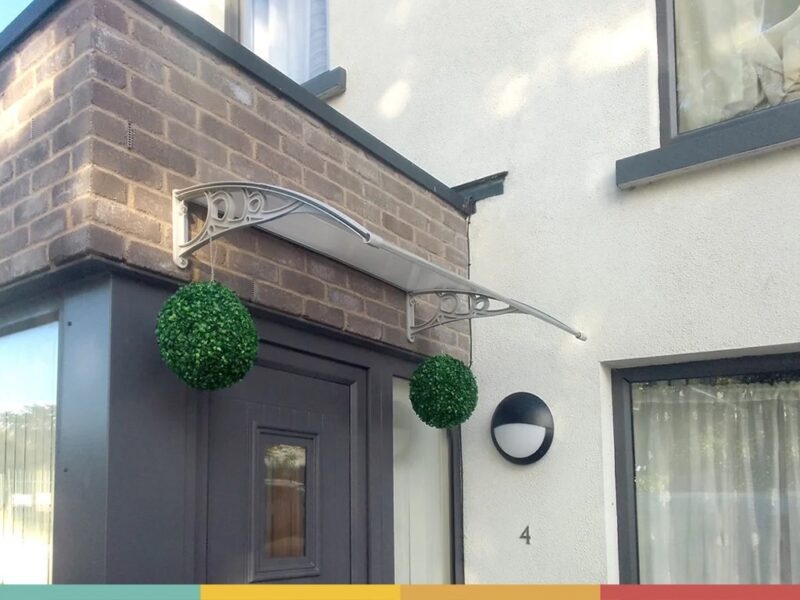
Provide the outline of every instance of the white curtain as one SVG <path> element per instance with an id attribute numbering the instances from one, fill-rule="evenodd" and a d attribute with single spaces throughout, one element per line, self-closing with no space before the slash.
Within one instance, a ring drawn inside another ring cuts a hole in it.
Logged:
<path id="1" fill-rule="evenodd" d="M 255 53 L 265 59 L 273 66 L 299 83 L 303 83 L 328 69 L 327 0 L 252 0 L 252 48 Z"/>
<path id="2" fill-rule="evenodd" d="M 686 131 L 725 120 L 757 109 L 773 106 L 800 98 L 800 0 L 675 0 L 677 83 L 680 131 Z"/>
<path id="3" fill-rule="evenodd" d="M 800 583 L 800 382 L 748 383 L 728 379 L 711 382 L 676 381 L 632 386 L 640 574 L 642 583 Z"/>

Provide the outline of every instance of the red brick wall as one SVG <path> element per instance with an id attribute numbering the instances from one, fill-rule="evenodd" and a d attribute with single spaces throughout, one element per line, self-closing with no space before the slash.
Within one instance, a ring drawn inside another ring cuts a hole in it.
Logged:
<path id="1" fill-rule="evenodd" d="M 395 244 L 462 275 L 468 270 L 466 219 L 454 209 L 246 74 L 221 60 L 132 0 L 69 1 L 0 64 L 4 125 L 0 153 L 0 285 L 88 254 L 97 254 L 184 280 L 208 278 L 208 246 L 193 256 L 190 269 L 180 270 L 171 262 L 171 190 L 204 181 L 240 179 L 282 185 L 324 200 Z M 249 301 L 376 340 L 429 353 L 445 351 L 466 359 L 470 348 L 466 323 L 431 330 L 412 345 L 405 340 L 404 294 L 400 290 L 257 230 L 235 232 L 215 243 L 215 276 Z"/>

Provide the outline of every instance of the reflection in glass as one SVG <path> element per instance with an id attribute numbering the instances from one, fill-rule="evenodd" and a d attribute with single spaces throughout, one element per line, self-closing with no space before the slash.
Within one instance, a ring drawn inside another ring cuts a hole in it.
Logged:
<path id="1" fill-rule="evenodd" d="M 281 444 L 267 446 L 264 459 L 265 469 L 265 497 L 266 501 L 265 542 L 265 558 L 301 557 L 305 555 L 306 503 L 306 449 L 301 446 Z"/>
<path id="2" fill-rule="evenodd" d="M 800 582 L 800 398 L 800 380 L 793 378 L 726 377 L 632 384 L 636 499 L 640 576 L 641 583 L 700 583 L 763 584 Z"/>
<path id="3" fill-rule="evenodd" d="M 55 427 L 57 384 L 58 324 L 54 322 L 0 337 L 0 583 L 27 584 L 44 584 L 50 582 L 52 554 L 53 485 L 55 446 Z"/>

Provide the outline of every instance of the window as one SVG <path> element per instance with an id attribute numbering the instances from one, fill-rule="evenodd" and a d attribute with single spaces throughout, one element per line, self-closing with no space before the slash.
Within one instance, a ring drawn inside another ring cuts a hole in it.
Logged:
<path id="1" fill-rule="evenodd" d="M 431 428 L 422 423 L 414 413 L 409 400 L 409 381 L 394 377 L 393 390 L 394 504 L 395 584 L 439 584 L 452 583 L 451 514 L 451 481 L 449 467 L 449 443 L 446 431 Z"/>
<path id="2" fill-rule="evenodd" d="M 800 0 L 675 0 L 674 5 L 678 115 L 678 129 L 681 133 L 723 121 L 755 111 L 800 99 Z"/>
<path id="3" fill-rule="evenodd" d="M 181 4 L 192 10 L 223 31 L 229 34 L 266 61 L 298 83 L 303 83 L 328 70 L 328 13 L 327 0 L 179 0 Z"/>
<path id="4" fill-rule="evenodd" d="M 55 435 L 58 346 L 58 326 L 56 321 L 0 336 L 0 583 L 27 584 L 49 584 L 51 575 L 54 486 Z"/>
<path id="5" fill-rule="evenodd" d="M 655 584 L 784 584 L 800 582 L 800 385 L 800 370 L 776 371 L 753 362 L 721 362 L 636 370 L 616 374 L 615 417 L 618 427 L 618 488 L 620 511 L 620 542 L 638 550 L 637 556 L 630 556 L 631 548 L 620 550 L 623 579 Z M 628 456 L 620 457 L 620 449 L 626 449 Z"/>

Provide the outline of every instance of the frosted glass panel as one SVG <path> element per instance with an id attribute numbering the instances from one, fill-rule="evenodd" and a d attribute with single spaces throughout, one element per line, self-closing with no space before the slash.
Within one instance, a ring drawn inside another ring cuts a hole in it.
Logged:
<path id="1" fill-rule="evenodd" d="M 178 3 L 198 14 L 206 20 L 224 32 L 225 26 L 225 0 L 177 0 Z"/>
<path id="2" fill-rule="evenodd" d="M 450 501 L 449 446 L 446 431 L 431 428 L 422 423 L 414 413 L 409 400 L 409 381 L 395 377 L 393 391 L 394 471 L 395 584 L 438 584 L 451 583 L 451 545 L 450 524 L 451 516 Z"/>
<path id="3" fill-rule="evenodd" d="M 306 501 L 306 449 L 299 445 L 277 444 L 266 447 L 264 462 L 266 471 L 265 486 L 266 507 L 265 558 L 301 557 L 305 555 Z"/>
<path id="4" fill-rule="evenodd" d="M 57 388 L 58 325 L 55 322 L 0 337 L 0 583 L 44 584 L 50 582 L 52 554 L 53 485 L 55 445 L 55 415 Z"/>

